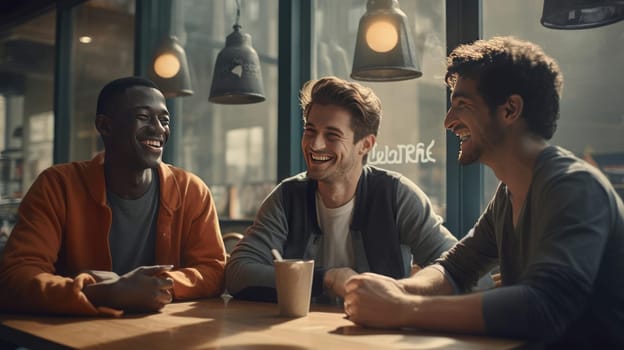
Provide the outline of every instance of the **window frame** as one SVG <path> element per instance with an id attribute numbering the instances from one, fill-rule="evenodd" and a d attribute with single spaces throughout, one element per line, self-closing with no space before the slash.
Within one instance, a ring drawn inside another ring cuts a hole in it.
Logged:
<path id="1" fill-rule="evenodd" d="M 278 45 L 279 65 L 278 92 L 281 97 L 278 102 L 278 127 L 277 182 L 306 169 L 300 149 L 300 138 L 302 127 L 301 112 L 298 99 L 298 92 L 303 83 L 311 77 L 312 28 L 313 0 L 279 0 L 279 24 Z M 459 142 L 456 136 L 447 131 L 446 145 L 447 149 L 446 188 L 447 215 L 445 225 L 458 237 L 464 236 L 479 217 L 483 200 L 483 167 L 480 163 L 461 167 L 456 160 Z M 73 26 L 71 12 L 73 7 L 85 1 L 60 1 L 57 7 L 57 18 L 54 108 L 55 121 L 54 142 L 54 164 L 69 161 L 70 101 L 71 34 Z M 135 74 L 144 76 L 152 52 L 159 37 L 170 31 L 168 16 L 171 12 L 172 0 L 136 0 L 135 59 Z M 458 44 L 471 42 L 482 37 L 482 11 L 481 0 L 446 0 L 446 36 L 447 53 Z M 175 164 L 174 152 L 176 136 L 173 132 L 164 160 Z M 168 107 L 175 116 L 175 99 L 168 100 Z M 447 88 L 447 107 L 451 105 Z"/>

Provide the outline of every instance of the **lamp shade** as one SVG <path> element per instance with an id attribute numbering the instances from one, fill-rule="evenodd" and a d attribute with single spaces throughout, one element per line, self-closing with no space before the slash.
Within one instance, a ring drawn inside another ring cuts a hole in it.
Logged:
<path id="1" fill-rule="evenodd" d="M 167 36 L 159 45 L 153 57 L 149 71 L 150 79 L 156 83 L 166 98 L 192 95 L 193 91 L 191 87 L 189 70 L 185 51 L 175 36 Z"/>
<path id="2" fill-rule="evenodd" d="M 407 16 L 399 9 L 398 0 L 368 0 L 366 13 L 360 19 L 358 30 L 352 69 L 351 78 L 366 81 L 396 81 L 417 78 L 422 75 L 414 51 L 414 47 L 407 23 Z"/>
<path id="3" fill-rule="evenodd" d="M 543 12 L 540 22 L 546 27 L 556 29 L 583 29 L 597 27 L 610 24 L 624 19 L 624 0 L 544 0 Z"/>
<path id="4" fill-rule="evenodd" d="M 215 64 L 213 78 L 209 100 L 211 102 L 223 104 L 247 104 L 261 102 L 265 100 L 260 64 L 258 55 L 251 45 L 251 36 L 240 31 L 240 25 L 233 25 L 234 30 L 226 39 L 226 45 L 219 53 Z"/>

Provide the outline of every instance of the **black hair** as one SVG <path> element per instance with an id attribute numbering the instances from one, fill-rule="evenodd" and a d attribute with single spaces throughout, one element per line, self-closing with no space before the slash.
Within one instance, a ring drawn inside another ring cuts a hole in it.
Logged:
<path id="1" fill-rule="evenodd" d="M 106 84 L 102 89 L 99 94 L 97 102 L 96 113 L 98 115 L 102 114 L 106 115 L 111 113 L 111 108 L 117 105 L 115 100 L 129 88 L 137 86 L 143 86 L 151 88 L 159 89 L 155 83 L 145 78 L 136 76 L 130 76 L 116 79 Z"/>
<path id="2" fill-rule="evenodd" d="M 538 45 L 511 37 L 494 37 L 487 40 L 478 40 L 473 43 L 459 46 L 452 51 L 447 60 L 447 72 L 445 78 L 447 85 L 453 90 L 458 77 L 476 80 L 478 90 L 492 112 L 498 106 L 503 104 L 510 95 L 517 94 L 522 97 L 524 104 L 522 115 L 530 131 L 548 140 L 552 137 L 556 129 L 559 116 L 559 107 L 560 96 L 563 84 L 563 77 L 556 61 L 544 53 Z"/>

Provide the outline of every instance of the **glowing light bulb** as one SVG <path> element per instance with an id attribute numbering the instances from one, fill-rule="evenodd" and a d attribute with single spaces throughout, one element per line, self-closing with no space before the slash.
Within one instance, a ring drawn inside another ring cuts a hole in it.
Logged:
<path id="1" fill-rule="evenodd" d="M 179 72 L 180 68 L 180 62 L 176 56 L 169 53 L 159 55 L 154 62 L 154 70 L 156 74 L 160 77 L 165 78 L 170 78 L 175 76 Z"/>
<path id="2" fill-rule="evenodd" d="M 88 36 L 84 35 L 86 36 L 81 36 L 79 37 L 79 41 L 84 44 L 88 44 L 92 42 L 92 37 Z"/>
<path id="3" fill-rule="evenodd" d="M 378 21 L 371 24 L 366 31 L 366 42 L 371 49 L 377 52 L 387 52 L 393 49 L 398 44 L 398 32 L 394 25 L 388 21 Z"/>

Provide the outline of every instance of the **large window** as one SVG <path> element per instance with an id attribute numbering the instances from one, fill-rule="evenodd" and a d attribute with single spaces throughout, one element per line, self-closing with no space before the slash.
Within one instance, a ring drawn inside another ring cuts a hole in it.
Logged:
<path id="1" fill-rule="evenodd" d="M 556 30 L 543 27 L 539 22 L 541 15 L 543 2 L 539 0 L 523 1 L 511 0 L 483 1 L 483 30 L 485 39 L 497 35 L 511 35 L 534 42 L 542 46 L 545 52 L 557 60 L 565 78 L 561 103 L 561 114 L 557 130 L 551 142 L 566 148 L 601 168 L 611 180 L 621 196 L 624 196 L 624 100 L 621 96 L 624 86 L 620 67 L 624 59 L 624 47 L 622 41 L 624 30 L 624 21 L 598 28 L 578 30 Z M 497 180 L 488 168 L 484 190 L 485 203 L 490 199 L 497 184 Z"/>
<path id="2" fill-rule="evenodd" d="M 72 11 L 73 30 L 71 39 L 71 69 L 69 81 L 70 86 L 71 108 L 70 161 L 91 159 L 96 153 L 103 150 L 101 139 L 94 125 L 97 96 L 104 85 L 113 79 L 133 74 L 134 60 L 134 18 L 135 0 L 89 0 L 75 7 Z"/>
<path id="3" fill-rule="evenodd" d="M 444 64 L 446 51 L 445 34 L 445 6 L 443 1 L 435 0 L 421 0 L 417 1 L 400 1 L 400 8 L 407 16 L 418 59 L 423 76 L 414 80 L 378 83 L 360 82 L 372 88 L 382 101 L 383 116 L 377 145 L 369 155 L 369 164 L 400 172 L 419 185 L 430 198 L 440 215 L 446 216 L 446 133 L 443 126 L 443 120 L 446 110 L 446 88 L 443 82 Z M 317 0 L 314 16 L 313 41 L 312 77 L 316 78 L 328 75 L 334 75 L 348 80 L 352 64 L 359 19 L 366 11 L 366 1 L 351 1 Z"/>
<path id="4" fill-rule="evenodd" d="M 174 158 L 176 164 L 200 176 L 210 187 L 216 200 L 219 217 L 223 219 L 249 219 L 253 217 L 261 201 L 275 185 L 277 180 L 277 110 L 278 0 L 241 0 L 240 23 L 242 31 L 251 35 L 253 48 L 259 53 L 266 100 L 260 103 L 245 105 L 219 105 L 208 101 L 217 54 L 225 45 L 225 37 L 231 33 L 236 17 L 236 2 L 228 0 L 178 0 L 179 17 L 173 19 L 172 34 L 180 38 L 186 50 L 191 76 L 194 95 L 175 99 L 174 132 L 177 138 Z"/>
<path id="5" fill-rule="evenodd" d="M 20 200 L 25 194 L 39 173 L 53 162 L 52 147 L 54 135 L 53 90 L 56 16 L 55 12 L 51 11 L 46 14 L 9 29 L 0 33 L 0 255 L 17 218 L 17 210 Z"/>
<path id="6" fill-rule="evenodd" d="M 53 103 L 53 90 L 56 16 L 53 11 L 0 33 L 0 97 L 0 199 L 22 198 L 40 171 L 53 164 L 52 149 L 54 124 Z"/>

